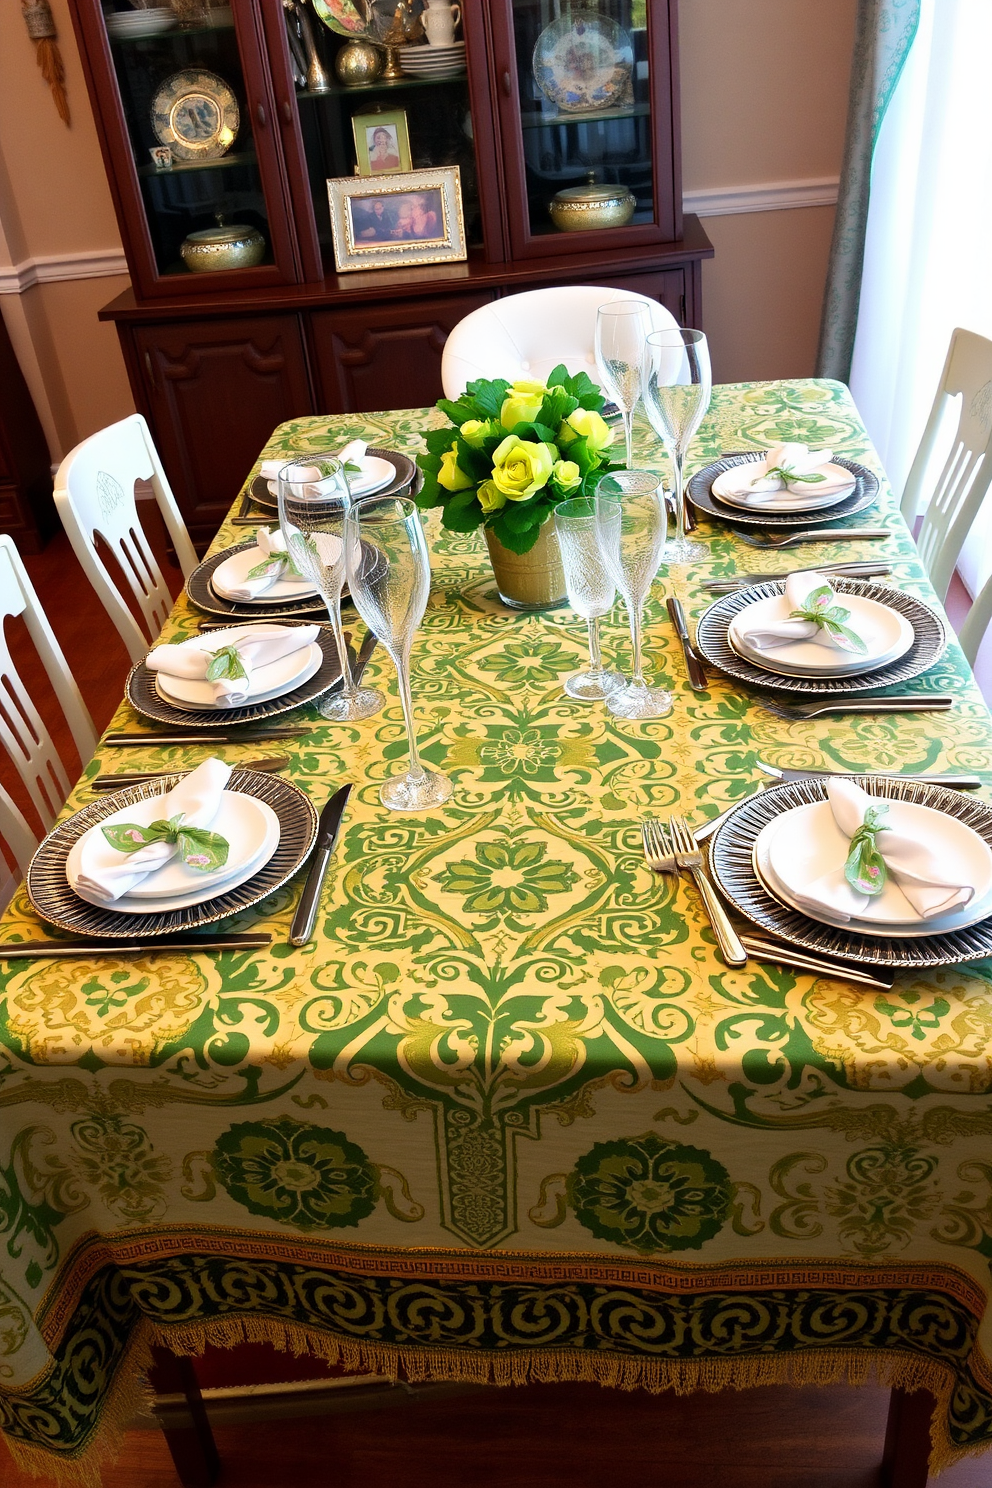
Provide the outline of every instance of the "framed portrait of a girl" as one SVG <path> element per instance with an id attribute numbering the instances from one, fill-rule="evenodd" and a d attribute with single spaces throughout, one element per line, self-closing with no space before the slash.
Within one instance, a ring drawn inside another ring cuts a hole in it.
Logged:
<path id="1" fill-rule="evenodd" d="M 406 113 L 403 109 L 353 115 L 352 121 L 359 175 L 364 177 L 411 171 L 412 163 Z"/>

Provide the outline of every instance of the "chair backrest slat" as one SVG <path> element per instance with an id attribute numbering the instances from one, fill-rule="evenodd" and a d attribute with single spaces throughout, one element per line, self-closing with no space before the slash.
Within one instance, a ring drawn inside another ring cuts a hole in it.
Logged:
<path id="1" fill-rule="evenodd" d="M 140 661 L 159 634 L 172 606 L 172 598 L 140 523 L 134 493 L 137 480 L 149 481 L 186 578 L 198 561 L 143 416 L 135 414 L 85 439 L 63 459 L 55 480 L 55 503 L 78 559 L 127 646 L 133 662 Z M 100 536 L 116 559 L 148 631 L 144 635 L 99 555 L 95 539 Z"/>
<path id="2" fill-rule="evenodd" d="M 6 749 L 21 778 L 44 827 L 49 829 L 70 790 L 70 779 L 47 728 L 15 665 L 3 624 L 8 617 L 22 617 L 65 716 L 82 763 L 88 763 L 97 745 L 96 731 L 62 651 L 41 606 L 12 538 L 0 533 L 0 743 Z M 37 844 L 37 836 L 9 794 L 0 786 L 0 834 L 23 873 Z M 14 886 L 0 861 L 0 908 L 6 903 L 4 884 L 12 891 Z"/>
<path id="3" fill-rule="evenodd" d="M 992 480 L 992 341 L 959 327 L 952 334 L 948 354 L 931 413 L 906 483 L 902 501 L 903 514 L 912 525 L 926 491 L 929 471 L 946 411 L 954 398 L 960 397 L 960 411 L 952 448 L 933 488 L 917 541 L 919 550 L 937 594 L 944 599 L 962 548 Z"/>

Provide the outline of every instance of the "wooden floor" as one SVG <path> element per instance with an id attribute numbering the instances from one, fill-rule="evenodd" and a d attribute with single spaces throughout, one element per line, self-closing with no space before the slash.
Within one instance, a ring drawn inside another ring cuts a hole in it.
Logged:
<path id="1" fill-rule="evenodd" d="M 224 1488 L 454 1488 L 671 1488 L 877 1488 L 887 1405 L 887 1392 L 874 1388 L 768 1388 L 686 1397 L 614 1392 L 591 1385 L 548 1385 L 522 1388 L 446 1390 L 435 1399 L 419 1396 L 384 1407 L 281 1422 L 220 1427 L 216 1432 Z M 176 1488 L 177 1480 L 161 1433 L 142 1429 L 128 1433 L 122 1457 L 103 1474 L 104 1488 Z M 992 1458 L 963 1463 L 935 1480 L 942 1488 L 992 1488 Z M 0 1465 L 2 1488 L 38 1488 L 38 1481 Z"/>

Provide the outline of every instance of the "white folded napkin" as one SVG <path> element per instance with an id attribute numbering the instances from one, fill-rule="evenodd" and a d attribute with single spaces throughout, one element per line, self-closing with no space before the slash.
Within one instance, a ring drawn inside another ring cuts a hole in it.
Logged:
<path id="1" fill-rule="evenodd" d="M 777 649 L 796 642 L 807 641 L 848 653 L 862 654 L 841 635 L 811 620 L 784 618 L 778 622 L 757 624 L 749 628 L 745 612 L 735 621 L 735 629 L 753 650 L 761 652 Z M 786 581 L 783 607 L 786 617 L 794 610 L 805 607 L 809 597 L 816 589 L 826 588 L 829 593 L 816 603 L 820 609 L 828 610 L 835 606 L 844 609 L 843 596 L 837 596 L 824 575 L 814 572 L 791 573 Z"/>
<path id="2" fill-rule="evenodd" d="M 148 653 L 145 664 L 151 670 L 182 678 L 205 681 L 214 653 L 232 645 L 236 649 L 246 676 L 237 678 L 221 677 L 211 683 L 215 702 L 224 708 L 241 705 L 249 694 L 253 672 L 285 656 L 309 647 L 317 638 L 320 627 L 316 625 L 297 626 L 263 625 L 252 624 L 199 635 L 177 644 L 160 645 Z"/>
<path id="3" fill-rule="evenodd" d="M 154 842 L 132 854 L 125 854 L 114 848 L 97 825 L 81 839 L 78 871 L 70 886 L 79 886 L 104 902 L 112 902 L 131 891 L 134 887 L 175 857 L 178 851 L 178 843 Z M 182 812 L 185 826 L 209 828 L 220 808 L 221 798 L 230 778 L 231 766 L 216 758 L 208 758 L 161 799 L 156 819 L 168 820 Z"/>
<path id="4" fill-rule="evenodd" d="M 833 450 L 810 451 L 807 446 L 797 443 L 783 443 L 769 449 L 761 463 L 750 462 L 729 468 L 719 478 L 724 489 L 756 506 L 771 505 L 786 491 L 793 497 L 808 497 L 812 503 L 854 484 L 854 477 L 840 467 L 830 468 Z M 817 480 L 799 479 L 807 476 L 820 476 Z"/>
<path id="5" fill-rule="evenodd" d="M 272 588 L 280 578 L 297 576 L 286 561 L 286 543 L 279 528 L 270 530 L 261 526 L 256 533 L 256 547 L 252 554 L 245 577 L 238 582 L 227 582 L 219 589 L 223 596 L 233 601 L 249 602 L 262 595 Z M 266 561 L 270 562 L 268 570 L 254 578 L 247 577 L 247 572 Z"/>
<path id="6" fill-rule="evenodd" d="M 968 905 L 974 896 L 974 887 L 945 872 L 936 855 L 905 832 L 884 828 L 877 833 L 876 844 L 892 878 L 921 919 L 928 919 Z M 825 910 L 842 919 L 862 918 L 870 897 L 858 891 L 846 880 L 843 863 L 799 890 L 792 889 L 798 903 L 811 908 Z M 835 823 L 848 840 L 863 825 L 867 809 L 883 807 L 887 802 L 869 794 L 853 782 L 840 778 L 827 781 L 828 799 Z"/>
<path id="7" fill-rule="evenodd" d="M 274 496 L 278 496 L 278 474 L 291 461 L 284 457 L 263 461 L 258 474 L 267 481 L 269 493 Z M 349 463 L 360 464 L 367 454 L 367 442 L 357 438 L 346 444 L 340 451 L 334 452 L 334 457 L 343 464 Z M 305 481 L 317 481 L 321 478 L 319 470 L 314 467 L 301 469 L 298 476 Z M 319 494 L 304 487 L 304 494 L 308 495 Z"/>

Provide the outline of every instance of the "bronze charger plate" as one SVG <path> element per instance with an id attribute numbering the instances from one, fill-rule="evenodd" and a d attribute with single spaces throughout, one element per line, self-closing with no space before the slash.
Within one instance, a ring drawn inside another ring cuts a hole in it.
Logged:
<path id="1" fill-rule="evenodd" d="M 418 468 L 410 457 L 391 449 L 370 446 L 367 450 L 367 455 L 384 459 L 393 465 L 395 474 L 393 480 L 382 488 L 367 494 L 379 496 L 399 495 L 414 479 L 418 472 Z M 268 491 L 268 482 L 260 475 L 256 475 L 251 482 L 250 491 L 252 501 L 263 510 L 278 513 L 277 498 Z M 304 454 L 296 454 L 295 459 L 301 461 L 306 458 Z M 286 463 L 291 463 L 294 457 L 289 457 Z"/>
<path id="2" fill-rule="evenodd" d="M 740 508 L 713 495 L 711 488 L 714 481 L 727 469 L 764 459 L 763 451 L 753 450 L 726 454 L 694 474 L 688 485 L 687 494 L 694 507 L 707 518 L 735 525 L 773 530 L 823 526 L 863 511 L 876 503 L 880 483 L 873 472 L 858 463 L 835 455 L 832 462 L 850 472 L 855 478 L 855 490 L 848 496 L 830 507 L 801 511 L 780 511 Z"/>

